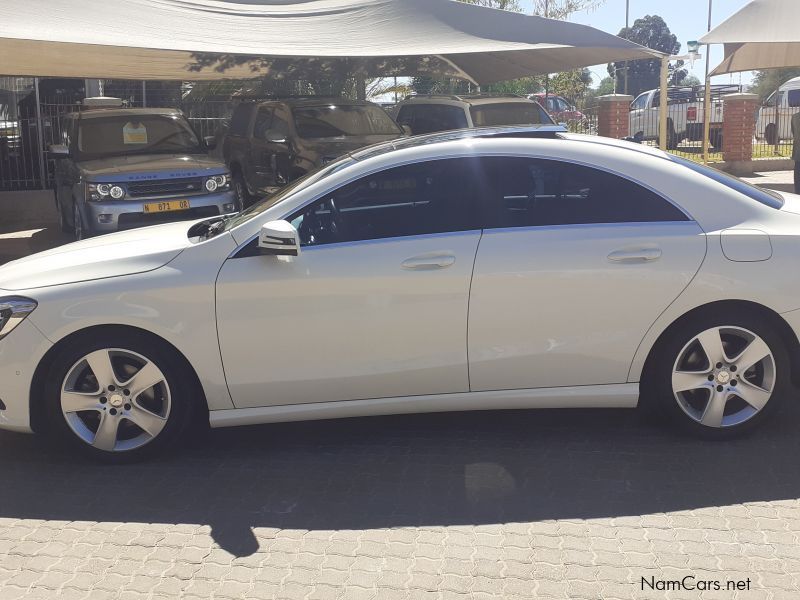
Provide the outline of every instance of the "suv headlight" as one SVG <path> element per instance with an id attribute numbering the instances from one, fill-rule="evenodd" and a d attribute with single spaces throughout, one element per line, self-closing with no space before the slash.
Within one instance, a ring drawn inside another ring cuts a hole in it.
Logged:
<path id="1" fill-rule="evenodd" d="M 230 185 L 230 179 L 228 174 L 221 175 L 217 175 L 207 178 L 205 185 L 206 190 L 211 193 L 218 191 L 223 191 L 229 189 Z"/>
<path id="2" fill-rule="evenodd" d="M 92 201 L 100 201 L 108 199 L 109 197 L 115 200 L 119 200 L 124 198 L 126 193 L 124 188 L 118 184 L 98 183 L 89 183 L 87 186 L 87 200 Z"/>
<path id="3" fill-rule="evenodd" d="M 36 301 L 28 298 L 16 296 L 0 297 L 0 341 L 18 326 L 38 305 Z"/>

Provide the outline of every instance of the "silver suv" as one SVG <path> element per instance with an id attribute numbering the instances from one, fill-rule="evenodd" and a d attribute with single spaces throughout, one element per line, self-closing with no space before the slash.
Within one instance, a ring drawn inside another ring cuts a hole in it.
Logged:
<path id="1" fill-rule="evenodd" d="M 477 94 L 473 95 L 414 95 L 401 102 L 395 109 L 396 120 L 399 125 L 408 127 L 414 135 L 457 129 L 491 126 L 555 124 L 543 107 L 536 101 L 514 95 L 499 95 Z"/>

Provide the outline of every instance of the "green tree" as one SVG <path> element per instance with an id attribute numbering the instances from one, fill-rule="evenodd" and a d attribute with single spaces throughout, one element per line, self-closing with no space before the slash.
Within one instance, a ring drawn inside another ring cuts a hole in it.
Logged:
<path id="1" fill-rule="evenodd" d="M 522 10 L 519 4 L 518 0 L 460 0 L 460 1 L 481 6 L 506 10 L 521 12 Z"/>
<path id="2" fill-rule="evenodd" d="M 637 43 L 641 45 L 673 55 L 679 53 L 681 45 L 678 41 L 676 35 L 672 33 L 663 18 L 657 15 L 648 15 L 642 18 L 636 19 L 632 27 L 621 29 L 618 36 Z M 627 62 L 628 82 L 628 93 L 635 96 L 646 90 L 659 88 L 661 63 L 660 59 L 646 59 Z M 617 91 L 623 90 L 621 83 L 624 79 L 626 66 L 625 60 L 608 64 L 608 72 L 612 77 L 616 76 L 618 82 Z M 670 64 L 670 85 L 681 81 L 687 76 L 687 71 L 683 67 L 683 61 L 678 61 L 676 65 Z"/>
<path id="3" fill-rule="evenodd" d="M 701 80 L 697 77 L 693 75 L 688 75 L 678 82 L 678 85 L 685 86 L 695 86 L 702 85 Z"/>
<path id="4" fill-rule="evenodd" d="M 775 69 L 757 71 L 753 81 L 752 92 L 758 94 L 762 101 L 778 89 L 778 87 L 790 79 L 800 76 L 800 68 L 779 68 Z"/>
<path id="5" fill-rule="evenodd" d="M 606 95 L 614 93 L 614 79 L 610 76 L 602 79 L 597 89 L 597 95 L 599 96 Z"/>

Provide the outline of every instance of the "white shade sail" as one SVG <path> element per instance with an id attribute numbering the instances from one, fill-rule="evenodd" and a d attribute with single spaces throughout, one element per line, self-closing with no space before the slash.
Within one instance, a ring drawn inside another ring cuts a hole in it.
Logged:
<path id="1" fill-rule="evenodd" d="M 800 2 L 796 0 L 754 0 L 701 38 L 700 42 L 707 44 L 724 44 L 725 59 L 711 72 L 715 75 L 750 70 L 800 66 L 800 27 L 797 20 L 800 15 Z"/>
<path id="2" fill-rule="evenodd" d="M 0 74 L 13 75 L 135 79 L 186 79 L 201 80 L 254 77 L 267 75 L 288 76 L 328 69 L 355 68 L 367 75 L 411 75 L 428 73 L 463 77 L 480 85 L 540 73 L 554 72 L 613 61 L 661 57 L 660 53 L 588 26 L 502 11 L 446 0 L 4 0 L 0 28 Z"/>

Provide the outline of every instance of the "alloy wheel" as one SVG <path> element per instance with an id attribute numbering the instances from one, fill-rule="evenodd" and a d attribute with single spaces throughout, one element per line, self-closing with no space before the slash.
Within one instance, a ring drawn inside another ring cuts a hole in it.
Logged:
<path id="1" fill-rule="evenodd" d="M 61 387 L 60 405 L 63 416 L 73 433 L 86 444 L 107 452 L 120 452 L 133 450 L 148 444 L 158 437 L 166 425 L 172 408 L 170 391 L 166 378 L 157 365 L 142 355 L 128 350 L 111 348 L 93 351 L 82 358 L 69 369 Z"/>
<path id="2" fill-rule="evenodd" d="M 721 326 L 708 329 L 700 333 L 684 346 L 673 365 L 672 378 L 673 395 L 681 408 L 691 419 L 704 426 L 714 428 L 732 427 L 748 421 L 763 410 L 772 395 L 776 381 L 776 364 L 772 351 L 763 339 L 749 330 L 734 326 Z"/>

